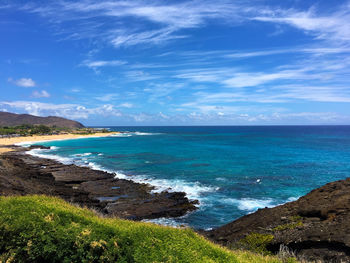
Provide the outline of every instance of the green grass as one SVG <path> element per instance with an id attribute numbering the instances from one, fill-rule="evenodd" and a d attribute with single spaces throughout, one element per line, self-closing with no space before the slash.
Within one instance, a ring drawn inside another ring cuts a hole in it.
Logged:
<path id="1" fill-rule="evenodd" d="M 298 216 L 291 216 L 290 218 L 289 216 L 290 223 L 279 225 L 272 229 L 274 231 L 279 231 L 290 230 L 294 229 L 298 227 L 302 227 L 303 226 L 302 217 Z"/>
<path id="2" fill-rule="evenodd" d="M 280 262 L 276 257 L 264 256 L 245 251 L 232 251 L 221 247 L 212 243 L 195 233 L 190 229 L 182 229 L 159 226 L 152 224 L 100 217 L 90 210 L 76 207 L 58 198 L 43 196 L 28 196 L 24 197 L 0 197 L 0 262 L 138 262 L 142 263 L 153 262 L 254 262 Z"/>
<path id="3" fill-rule="evenodd" d="M 273 241 L 274 237 L 273 235 L 267 234 L 255 233 L 251 233 L 239 241 L 237 245 L 242 248 L 250 250 L 261 254 L 268 255 L 271 253 L 267 250 L 267 246 Z"/>

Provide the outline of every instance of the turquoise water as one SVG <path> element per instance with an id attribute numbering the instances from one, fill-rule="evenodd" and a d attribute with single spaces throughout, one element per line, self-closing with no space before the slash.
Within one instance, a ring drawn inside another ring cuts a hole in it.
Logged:
<path id="1" fill-rule="evenodd" d="M 157 221 L 166 224 L 186 224 L 192 227 L 206 229 L 222 225 L 262 207 L 273 206 L 295 199 L 315 188 L 332 181 L 345 178 L 350 175 L 350 126 L 275 126 L 271 127 L 109 127 L 114 131 L 129 131 L 112 137 L 80 139 L 39 143 L 48 146 L 56 146 L 49 150 L 35 150 L 31 153 L 42 156 L 50 156 L 65 163 L 74 163 L 108 171 L 115 172 L 117 177 L 130 179 L 140 182 L 146 182 L 157 186 L 157 192 L 169 188 L 179 191 L 185 191 L 189 198 L 200 200 L 199 210 L 178 219 L 161 219 Z"/>

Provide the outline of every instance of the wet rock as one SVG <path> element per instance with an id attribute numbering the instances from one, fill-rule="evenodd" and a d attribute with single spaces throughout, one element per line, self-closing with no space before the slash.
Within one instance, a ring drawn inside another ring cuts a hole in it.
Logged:
<path id="1" fill-rule="evenodd" d="M 28 147 L 27 148 L 26 146 L 27 150 L 38 149 L 49 149 L 51 148 L 46 146 L 40 145 L 32 145 Z"/>
<path id="2" fill-rule="evenodd" d="M 23 153 L 23 148 L 19 147 L 17 151 L 7 153 L 0 155 L 0 195 L 15 195 L 42 194 L 58 196 L 68 201 L 92 208 L 108 215 L 137 220 L 162 217 L 174 217 L 181 216 L 190 211 L 197 209 L 195 205 L 198 201 L 191 201 L 181 192 L 165 192 L 154 194 L 152 193 L 153 187 L 147 184 L 141 184 L 128 180 L 114 178 L 113 174 L 73 165 L 64 165 L 53 160 L 34 157 Z"/>

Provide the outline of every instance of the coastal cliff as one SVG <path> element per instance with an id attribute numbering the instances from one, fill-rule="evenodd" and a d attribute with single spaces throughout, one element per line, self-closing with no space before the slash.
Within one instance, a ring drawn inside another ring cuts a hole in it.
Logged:
<path id="1" fill-rule="evenodd" d="M 350 262 L 350 178 L 330 183 L 312 191 L 298 200 L 272 208 L 259 209 L 257 212 L 244 216 L 228 224 L 208 232 L 206 232 L 206 236 L 213 241 L 231 248 L 242 247 L 248 249 L 257 250 L 260 252 L 268 252 L 277 253 L 281 249 L 296 255 L 300 259 L 320 262 Z"/>

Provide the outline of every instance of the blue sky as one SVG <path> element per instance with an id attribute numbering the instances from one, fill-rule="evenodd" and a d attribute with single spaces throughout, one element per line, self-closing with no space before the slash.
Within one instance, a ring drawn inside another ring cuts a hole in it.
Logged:
<path id="1" fill-rule="evenodd" d="M 115 1 L 108 0 L 94 1 L 0 1 L 0 110 L 41 116 L 54 115 L 76 119 L 87 125 L 260 125 L 283 124 L 350 124 L 350 1 L 265 0 L 241 1 Z"/>

